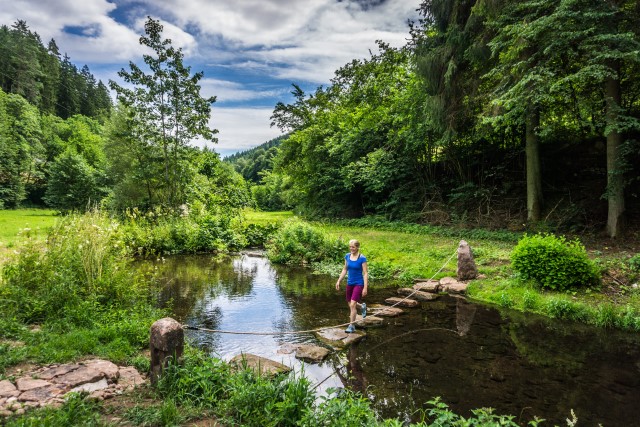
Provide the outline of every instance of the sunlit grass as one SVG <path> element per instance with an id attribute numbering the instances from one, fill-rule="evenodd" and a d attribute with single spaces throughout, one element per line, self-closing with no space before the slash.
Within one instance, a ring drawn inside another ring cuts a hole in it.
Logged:
<path id="1" fill-rule="evenodd" d="M 257 211 L 253 209 L 245 209 L 243 212 L 244 218 L 247 223 L 251 223 L 260 225 L 264 225 L 275 222 L 278 223 L 294 217 L 294 213 L 290 211 L 267 212 Z"/>
<path id="2" fill-rule="evenodd" d="M 57 211 L 45 209 L 17 209 L 15 210 L 0 210 L 0 270 L 14 248 L 19 246 L 29 238 L 36 239 L 44 239 L 50 229 L 55 223 L 57 219 Z"/>

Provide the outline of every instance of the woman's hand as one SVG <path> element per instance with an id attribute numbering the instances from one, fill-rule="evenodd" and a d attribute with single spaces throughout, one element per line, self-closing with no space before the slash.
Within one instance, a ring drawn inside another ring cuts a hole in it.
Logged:
<path id="1" fill-rule="evenodd" d="M 368 292 L 367 286 L 364 286 L 362 293 L 362 295 L 364 298 L 367 294 L 367 290 Z"/>
<path id="2" fill-rule="evenodd" d="M 339 290 L 340 288 L 340 280 L 337 281 L 335 286 L 336 290 Z"/>

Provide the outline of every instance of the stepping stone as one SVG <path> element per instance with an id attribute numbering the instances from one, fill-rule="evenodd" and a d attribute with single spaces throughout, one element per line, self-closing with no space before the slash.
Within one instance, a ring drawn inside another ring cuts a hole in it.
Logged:
<path id="1" fill-rule="evenodd" d="M 385 302 L 390 305 L 394 305 L 396 306 L 412 308 L 417 307 L 421 304 L 418 301 L 410 299 L 395 297 L 391 297 L 386 299 L 385 298 Z"/>
<path id="2" fill-rule="evenodd" d="M 367 334 L 363 331 L 357 330 L 352 333 L 346 333 L 343 328 L 330 328 L 328 329 L 323 329 L 316 332 L 316 335 L 323 341 L 335 348 L 342 348 L 353 343 L 361 340 Z"/>
<path id="3" fill-rule="evenodd" d="M 382 318 L 373 315 L 369 315 L 363 319 L 361 315 L 357 315 L 355 323 L 357 327 L 366 328 L 375 327 L 379 327 L 383 326 L 384 322 Z"/>
<path id="4" fill-rule="evenodd" d="M 423 282 L 419 282 L 413 285 L 413 289 L 426 292 L 430 292 L 437 293 L 440 289 L 440 285 L 439 281 L 431 280 L 429 281 Z"/>
<path id="5" fill-rule="evenodd" d="M 456 283 L 452 283 L 442 286 L 442 287 L 441 291 L 446 293 L 455 294 L 465 294 L 467 290 L 468 284 L 459 282 L 454 282 Z"/>
<path id="6" fill-rule="evenodd" d="M 438 295 L 432 293 L 426 292 L 421 291 L 410 288 L 401 288 L 397 290 L 398 294 L 405 296 L 408 296 L 412 299 L 419 301 L 431 301 L 437 299 Z"/>
<path id="7" fill-rule="evenodd" d="M 291 371 L 291 368 L 285 365 L 275 361 L 255 355 L 247 353 L 243 353 L 231 359 L 229 363 L 237 370 L 247 368 L 258 372 L 258 374 L 272 377 L 284 373 Z"/>
<path id="8" fill-rule="evenodd" d="M 330 354 L 330 350 L 326 348 L 318 346 L 301 344 L 298 347 L 295 354 L 295 357 L 306 362 L 315 363 L 319 363 Z"/>
<path id="9" fill-rule="evenodd" d="M 444 277 L 439 280 L 440 285 L 446 285 L 456 283 L 458 283 L 458 280 L 452 277 Z"/>
<path id="10" fill-rule="evenodd" d="M 400 315 L 405 313 L 404 310 L 397 307 L 390 307 L 379 304 L 375 304 L 368 307 L 372 315 L 378 317 L 396 317 Z"/>
<path id="11" fill-rule="evenodd" d="M 290 354 L 295 352 L 299 346 L 298 344 L 288 343 L 284 343 L 278 348 L 277 353 L 278 354 Z"/>

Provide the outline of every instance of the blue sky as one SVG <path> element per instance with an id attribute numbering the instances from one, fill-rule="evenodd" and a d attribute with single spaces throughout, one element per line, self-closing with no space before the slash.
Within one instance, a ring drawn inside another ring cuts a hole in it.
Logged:
<path id="1" fill-rule="evenodd" d="M 355 58 L 367 58 L 370 50 L 376 52 L 376 40 L 382 40 L 394 46 L 404 45 L 408 36 L 408 19 L 416 19 L 420 0 L 94 0 L 0 0 L 0 24 L 10 25 L 18 19 L 25 20 L 31 29 L 39 34 L 45 44 L 53 37 L 63 53 L 67 53 L 79 67 L 87 64 L 94 75 L 106 84 L 110 79 L 122 83 L 116 73 L 131 61 L 141 65 L 143 50 L 138 41 L 147 16 L 160 20 L 164 27 L 164 36 L 185 53 L 185 64 L 191 66 L 193 71 L 204 71 L 204 77 L 201 81 L 203 96 L 217 96 L 217 102 L 213 105 L 210 126 L 219 130 L 219 142 L 211 147 L 224 156 L 251 148 L 280 135 L 280 130 L 270 127 L 269 118 L 277 101 L 290 102 L 291 83 L 297 83 L 307 91 L 328 83 L 336 69 Z"/>

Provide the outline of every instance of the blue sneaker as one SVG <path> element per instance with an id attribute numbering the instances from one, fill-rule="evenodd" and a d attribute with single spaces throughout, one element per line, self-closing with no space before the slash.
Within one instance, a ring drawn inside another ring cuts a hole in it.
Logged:
<path id="1" fill-rule="evenodd" d="M 355 328 L 353 324 L 350 324 L 345 330 L 346 333 L 351 333 L 355 332 Z"/>
<path id="2" fill-rule="evenodd" d="M 367 313 L 367 308 L 366 303 L 363 302 L 361 305 L 361 313 L 363 320 L 366 317 Z"/>

